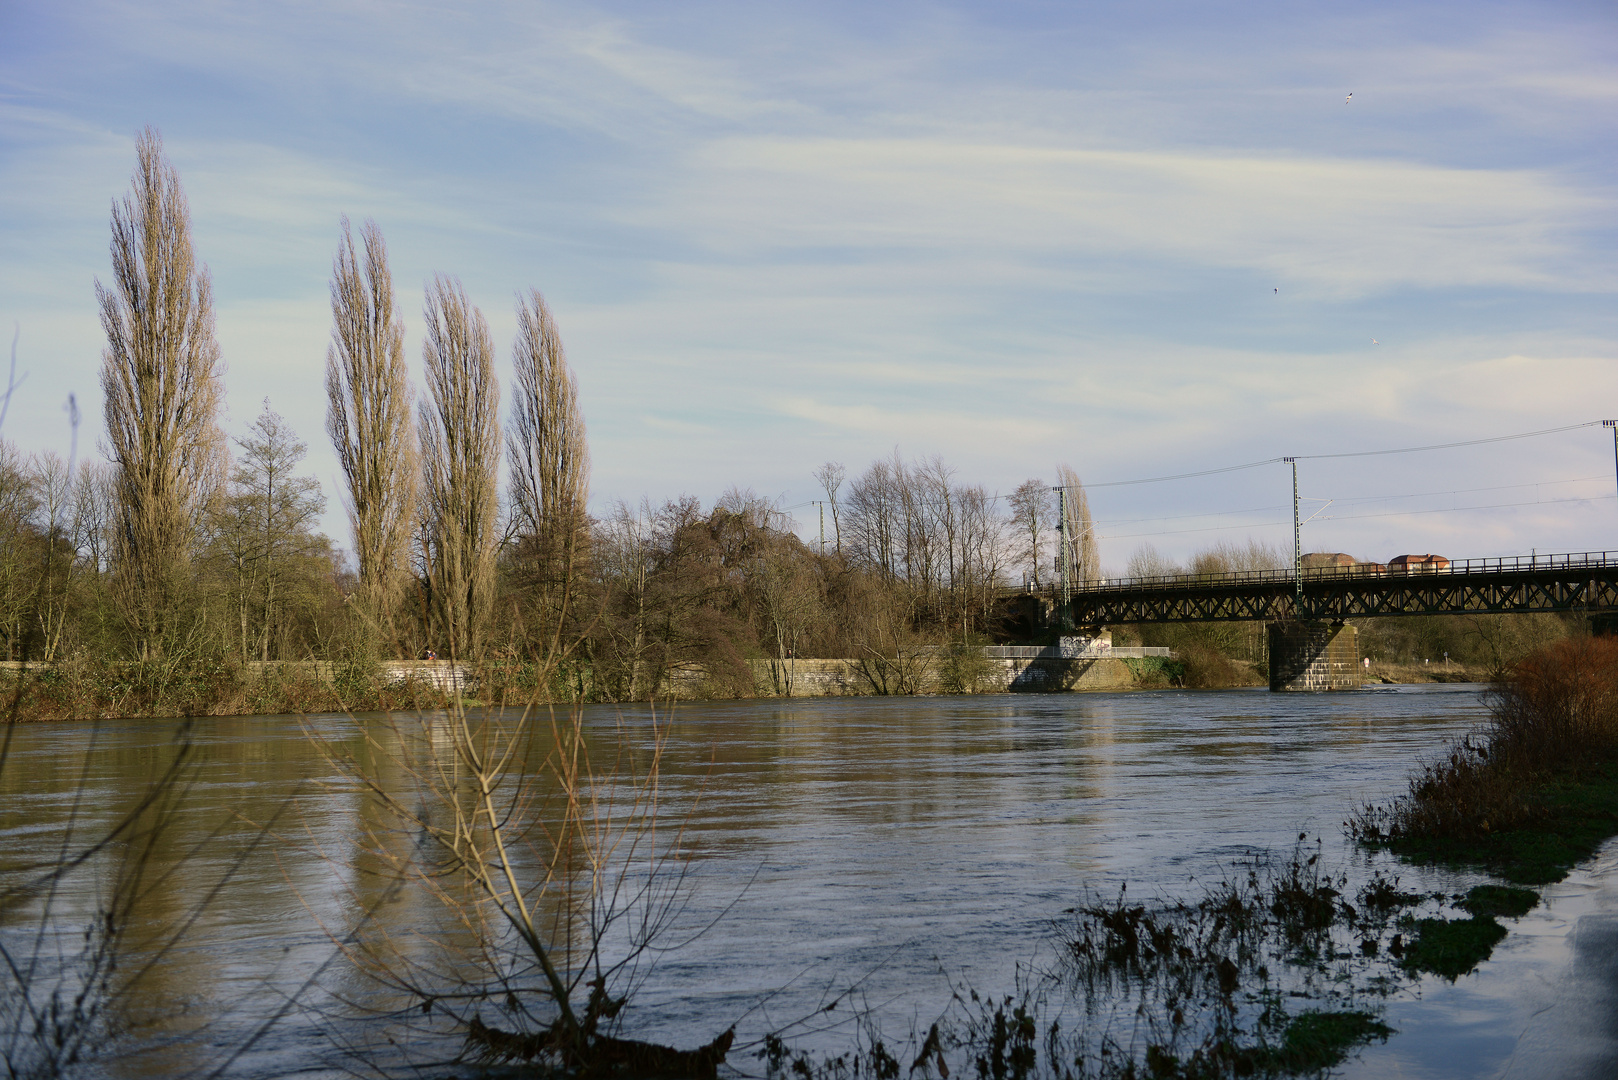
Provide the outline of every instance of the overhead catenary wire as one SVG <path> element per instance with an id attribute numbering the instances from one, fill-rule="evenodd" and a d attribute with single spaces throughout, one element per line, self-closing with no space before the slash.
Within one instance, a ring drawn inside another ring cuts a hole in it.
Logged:
<path id="1" fill-rule="evenodd" d="M 1209 476 L 1255 468 L 1288 460 L 1319 460 L 1414 453 L 1473 446 L 1537 437 L 1602 425 L 1604 421 L 1594 420 L 1540 430 L 1491 437 L 1420 446 L 1323 454 L 1301 454 L 1274 457 L 1248 463 L 1217 468 L 1162 476 L 1084 484 L 1086 489 L 1140 485 Z"/>
<path id="2" fill-rule="evenodd" d="M 1330 515 L 1313 519 L 1319 521 L 1359 520 L 1522 507 L 1531 506 L 1602 502 L 1618 500 L 1618 495 L 1593 496 L 1474 506 L 1395 511 L 1370 514 Z M 1258 528 L 1291 524 L 1289 519 L 1189 529 L 1156 531 L 1131 534 L 1106 534 L 1097 538 L 1110 540 L 1175 535 L 1184 535 L 1208 532 Z"/>
<path id="3" fill-rule="evenodd" d="M 1607 480 L 1606 475 L 1599 475 L 1507 485 L 1499 485 L 1462 489 L 1387 495 L 1338 497 L 1331 500 L 1303 497 L 1305 501 L 1330 501 L 1338 503 L 1363 503 L 1498 491 L 1514 490 Z M 1095 519 L 1098 526 L 1118 527 L 1156 521 L 1180 521 L 1204 518 L 1229 517 L 1244 514 L 1261 513 L 1287 509 L 1282 503 L 1234 510 L 1122 519 Z"/>

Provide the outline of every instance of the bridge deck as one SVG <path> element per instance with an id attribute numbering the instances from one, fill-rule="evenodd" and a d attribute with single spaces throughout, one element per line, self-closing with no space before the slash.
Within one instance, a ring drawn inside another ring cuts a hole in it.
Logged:
<path id="1" fill-rule="evenodd" d="M 1598 611 L 1618 608 L 1618 552 L 1580 553 L 1456 561 L 1443 570 L 1393 570 L 1373 564 L 1303 570 L 1300 588 L 1291 570 L 1089 581 L 1072 589 L 1072 617 L 1076 626 L 1152 622 L 1270 620 L 1339 620 L 1352 617 L 1468 613 Z"/>

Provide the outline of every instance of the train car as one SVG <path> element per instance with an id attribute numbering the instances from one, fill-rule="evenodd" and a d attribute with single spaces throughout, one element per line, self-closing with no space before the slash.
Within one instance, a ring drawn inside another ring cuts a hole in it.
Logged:
<path id="1" fill-rule="evenodd" d="M 1404 554 L 1391 559 L 1387 565 L 1390 573 L 1428 573 L 1446 571 L 1450 566 L 1450 560 L 1445 556 L 1434 554 Z"/>

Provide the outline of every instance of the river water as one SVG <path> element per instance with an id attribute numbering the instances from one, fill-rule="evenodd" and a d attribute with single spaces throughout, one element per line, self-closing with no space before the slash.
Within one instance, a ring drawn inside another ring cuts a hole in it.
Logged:
<path id="1" fill-rule="evenodd" d="M 1408 769 L 1483 719 L 1478 686 L 1426 685 L 1317 696 L 1245 691 L 683 703 L 670 715 L 635 707 L 588 709 L 584 722 L 603 745 L 622 733 L 644 759 L 661 732 L 660 830 L 690 856 L 666 946 L 639 970 L 625 1029 L 634 1036 L 691 1047 L 736 1024 L 740 1045 L 793 1021 L 796 1044 L 833 1053 L 854 1037 L 836 1024 L 856 1001 L 886 1033 L 925 1030 L 961 985 L 1000 995 L 1050 965 L 1052 921 L 1086 893 L 1185 897 L 1253 851 L 1289 851 L 1301 832 L 1332 862 L 1363 878 L 1375 861 L 1344 841 L 1340 824 L 1354 806 L 1402 791 Z M 377 912 L 372 929 L 431 937 L 445 931 L 421 897 L 384 898 L 355 838 L 376 821 L 374 808 L 310 740 L 362 757 L 384 751 L 393 729 L 376 716 L 208 718 L 191 727 L 193 771 L 153 851 L 122 972 L 150 967 L 117 1010 L 125 1032 L 83 1072 L 101 1076 L 317 1076 L 401 1070 L 455 1052 L 427 1023 L 406 1031 L 362 1014 L 381 999 L 334 946 L 363 910 Z M 1618 922 L 1618 850 L 1548 891 L 1548 903 L 1521 922 L 1490 964 L 1454 985 L 1426 981 L 1388 1005 L 1396 1035 L 1345 1067 L 1354 1076 L 1598 1075 L 1611 1062 L 1612 978 L 1602 974 Z M 26 865 L 100 834 L 135 800 L 173 752 L 173 722 L 117 721 L 20 727 L 0 775 L 0 884 L 19 881 Z M 70 957 L 111 878 L 116 846 L 62 878 L 54 894 L 11 901 L 0 915 L 0 940 L 13 956 Z M 1459 891 L 1482 879 L 1446 871 L 1400 868 L 1406 885 Z M 735 1051 L 735 1064 L 758 1073 L 753 1057 Z"/>

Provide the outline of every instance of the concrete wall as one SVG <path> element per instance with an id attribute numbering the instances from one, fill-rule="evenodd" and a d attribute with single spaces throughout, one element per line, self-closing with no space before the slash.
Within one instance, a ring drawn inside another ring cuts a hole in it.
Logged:
<path id="1" fill-rule="evenodd" d="M 1134 674 L 1124 660 L 1105 658 L 1074 660 L 1033 658 L 1029 659 L 986 659 L 976 692 L 1047 692 L 1085 690 L 1123 690 L 1135 687 Z M 855 660 L 818 659 L 789 661 L 750 660 L 758 695 L 802 697 L 869 695 L 879 692 L 876 683 L 881 674 Z M 902 682 L 913 684 L 920 693 L 939 693 L 939 680 L 936 666 L 919 660 L 914 667 L 902 672 L 889 672 L 890 692 Z"/>
<path id="2" fill-rule="evenodd" d="M 1357 630 L 1350 625 L 1319 622 L 1278 622 L 1267 625 L 1271 691 L 1316 691 L 1358 689 L 1364 680 L 1357 643 Z"/>

